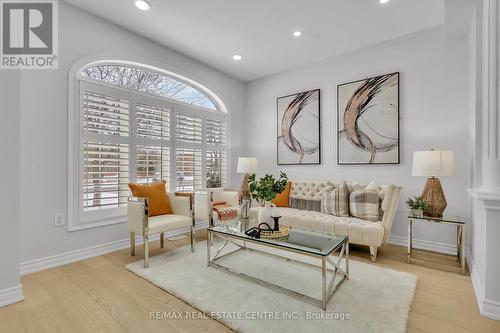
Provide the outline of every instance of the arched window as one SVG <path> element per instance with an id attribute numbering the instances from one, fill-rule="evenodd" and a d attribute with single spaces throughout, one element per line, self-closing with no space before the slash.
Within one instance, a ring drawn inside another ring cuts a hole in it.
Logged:
<path id="1" fill-rule="evenodd" d="M 209 97 L 195 88 L 174 78 L 170 77 L 159 72 L 132 66 L 107 64 L 98 64 L 83 68 L 80 72 L 81 77 L 94 81 L 101 82 L 135 91 L 144 93 L 155 96 L 163 97 L 213 110 L 216 110 L 216 106 Z"/>
<path id="2" fill-rule="evenodd" d="M 78 207 L 74 206 L 73 215 L 78 211 L 78 218 L 73 217 L 68 225 L 71 230 L 124 221 L 129 182 L 148 183 L 166 181 L 169 191 L 192 191 L 208 187 L 221 187 L 226 186 L 228 153 L 227 140 L 228 131 L 226 110 L 213 93 L 190 80 L 149 66 L 132 63 L 115 63 L 110 61 L 89 64 L 78 70 L 74 79 L 76 84 L 78 117 L 74 117 L 77 123 L 74 128 L 78 128 L 78 162 L 78 196 Z"/>

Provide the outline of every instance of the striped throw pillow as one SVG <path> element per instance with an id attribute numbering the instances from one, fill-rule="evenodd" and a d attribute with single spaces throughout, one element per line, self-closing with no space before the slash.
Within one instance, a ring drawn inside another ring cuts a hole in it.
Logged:
<path id="1" fill-rule="evenodd" d="M 333 189 L 325 189 L 322 195 L 321 206 L 321 211 L 328 214 L 337 216 L 341 216 L 345 217 L 349 216 L 349 202 L 348 204 L 349 196 L 349 191 L 346 182 L 342 184 L 337 186 Z"/>
<path id="2" fill-rule="evenodd" d="M 361 219 L 372 221 L 379 221 L 379 196 L 378 192 L 370 190 L 355 190 L 350 193 L 349 202 L 349 207 L 350 215 L 357 217 Z"/>

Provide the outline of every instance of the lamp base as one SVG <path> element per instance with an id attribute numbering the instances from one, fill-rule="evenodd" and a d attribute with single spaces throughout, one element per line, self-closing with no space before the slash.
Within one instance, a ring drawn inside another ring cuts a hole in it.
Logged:
<path id="1" fill-rule="evenodd" d="M 423 199 L 429 206 L 427 210 L 424 210 L 424 215 L 435 217 L 441 217 L 447 205 L 447 202 L 440 182 L 438 178 L 434 177 L 429 177 L 426 183 L 421 195 Z"/>
<path id="2" fill-rule="evenodd" d="M 246 172 L 242 181 L 241 188 L 241 194 L 242 198 L 246 199 L 250 198 L 250 194 L 248 182 L 249 178 L 249 174 L 247 173 Z"/>

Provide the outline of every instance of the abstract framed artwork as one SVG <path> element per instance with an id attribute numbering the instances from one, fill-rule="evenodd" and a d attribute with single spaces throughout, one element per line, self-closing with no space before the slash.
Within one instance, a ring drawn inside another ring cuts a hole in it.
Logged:
<path id="1" fill-rule="evenodd" d="M 337 92 L 337 164 L 400 164 L 399 95 L 399 72 L 379 76 L 338 85 Z"/>
<path id="2" fill-rule="evenodd" d="M 277 98 L 277 165 L 308 165 L 321 163 L 320 126 L 320 90 L 316 89 Z"/>

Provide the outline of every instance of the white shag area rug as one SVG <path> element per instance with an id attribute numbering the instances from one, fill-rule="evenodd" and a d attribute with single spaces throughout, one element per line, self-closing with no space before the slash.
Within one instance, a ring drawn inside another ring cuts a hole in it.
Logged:
<path id="1" fill-rule="evenodd" d="M 265 287 L 216 268 L 206 266 L 206 242 L 197 243 L 196 252 L 191 253 L 189 247 L 183 247 L 161 255 L 150 258 L 150 267 L 145 269 L 141 260 L 125 266 L 131 271 L 184 301 L 209 316 L 223 323 L 237 332 L 327 332 L 405 332 L 409 309 L 413 299 L 417 281 L 415 275 L 350 260 L 350 279 L 344 282 L 330 300 L 325 311 L 316 305 Z M 319 269 L 289 262 L 253 251 L 239 251 L 238 253 L 222 258 L 219 263 L 245 273 L 308 295 L 319 299 L 321 294 L 321 274 Z M 295 259 L 300 258 L 314 263 L 314 259 L 283 252 L 278 252 Z M 212 256 L 218 247 L 215 243 L 212 249 Z"/>

